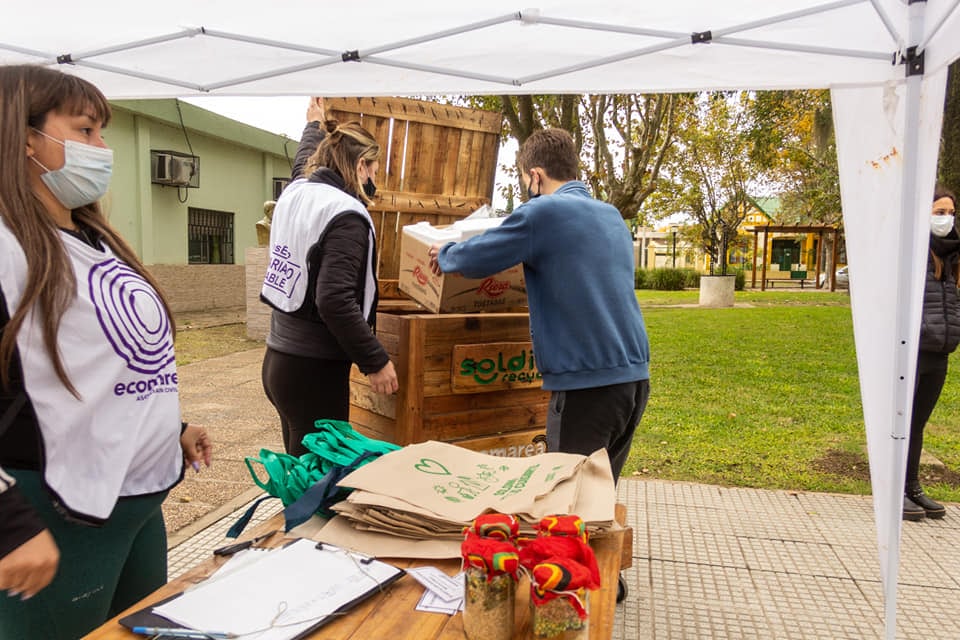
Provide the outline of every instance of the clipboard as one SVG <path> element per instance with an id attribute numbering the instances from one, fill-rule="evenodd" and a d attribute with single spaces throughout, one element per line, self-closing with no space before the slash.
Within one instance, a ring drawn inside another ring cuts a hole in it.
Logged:
<path id="1" fill-rule="evenodd" d="M 349 554 L 364 566 L 376 569 L 383 576 L 350 599 L 342 602 L 336 608 L 320 617 L 314 623 L 294 634 L 286 637 L 292 640 L 299 640 L 307 638 L 331 620 L 339 617 L 370 597 L 380 592 L 406 574 L 403 569 L 360 554 Z M 119 619 L 121 625 L 131 630 L 136 626 L 173 628 L 189 628 L 156 612 L 155 608 L 171 603 L 201 587 L 205 583 L 201 582 L 190 590 L 179 593 L 154 603 Z M 299 540 L 300 544 L 308 544 L 318 549 L 318 553 L 331 552 L 343 555 L 348 552 L 328 544 L 314 542 L 307 540 Z M 330 580 L 326 582 L 319 581 L 311 587 L 321 590 L 329 586 Z M 167 640 L 167 636 L 159 636 L 156 640 Z M 261 570 L 270 568 L 268 564 L 260 567 Z M 170 636 L 169 640 L 179 640 Z M 237 605 L 231 602 L 232 608 Z M 210 577 L 215 578 L 216 574 Z"/>

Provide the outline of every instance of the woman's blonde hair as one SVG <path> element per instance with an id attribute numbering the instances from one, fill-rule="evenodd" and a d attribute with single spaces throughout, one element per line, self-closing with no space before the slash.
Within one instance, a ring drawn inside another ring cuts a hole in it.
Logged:
<path id="1" fill-rule="evenodd" d="M 367 166 L 378 160 L 381 150 L 379 145 L 373 136 L 357 122 L 353 121 L 342 125 L 331 119 L 324 123 L 327 135 L 304 166 L 303 176 L 308 177 L 321 167 L 329 168 L 338 174 L 344 181 L 346 189 L 368 206 L 371 202 L 365 193 L 357 175 L 356 167 L 359 161 L 363 160 Z"/>
<path id="2" fill-rule="evenodd" d="M 30 128 L 42 130 L 49 112 L 57 112 L 72 115 L 89 114 L 106 126 L 111 118 L 111 109 L 104 95 L 92 83 L 74 76 L 35 65 L 0 66 L 0 168 L 0 217 L 20 244 L 26 258 L 27 273 L 23 296 L 16 309 L 9 309 L 10 317 L 0 336 L 0 381 L 5 389 L 9 385 L 16 339 L 28 312 L 36 307 L 41 317 L 43 342 L 58 377 L 70 392 L 79 397 L 64 368 L 58 346 L 57 337 L 62 316 L 76 295 L 76 279 L 56 223 L 33 191 L 28 178 L 27 135 Z M 107 222 L 97 202 L 73 210 L 72 216 L 77 223 L 93 229 L 110 249 L 149 283 L 156 291 L 168 316 L 172 318 L 169 307 L 158 286 L 131 248 Z"/>

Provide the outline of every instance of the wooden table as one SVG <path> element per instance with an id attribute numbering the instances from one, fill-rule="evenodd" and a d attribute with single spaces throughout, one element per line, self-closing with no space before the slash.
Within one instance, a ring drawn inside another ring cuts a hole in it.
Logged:
<path id="1" fill-rule="evenodd" d="M 411 577 L 405 576 L 392 584 L 382 594 L 375 594 L 343 616 L 328 623 L 309 636 L 310 640 L 373 640 L 384 638 L 395 640 L 464 640 L 462 616 L 419 612 L 415 608 L 424 591 L 423 587 Z M 632 555 L 632 528 L 623 528 L 595 537 L 590 541 L 597 558 L 603 584 L 600 590 L 590 594 L 590 640 L 608 640 L 612 637 L 617 589 L 617 577 L 620 570 L 630 566 Z M 86 640 L 143 640 L 144 636 L 135 635 L 118 623 L 118 619 L 158 601 L 182 591 L 188 586 L 202 581 L 225 562 L 225 558 L 213 557 L 165 585 L 143 600 L 87 635 Z M 531 638 L 528 582 L 524 579 L 517 590 L 515 639 Z M 404 568 L 431 564 L 452 575 L 460 570 L 460 560 L 440 560 L 384 559 L 392 564 Z M 283 514 L 280 513 L 240 538 L 247 539 L 283 527 Z M 275 547 L 290 540 L 278 533 L 267 540 L 266 546 Z M 622 523 L 625 518 L 625 508 L 618 504 L 617 520 Z"/>

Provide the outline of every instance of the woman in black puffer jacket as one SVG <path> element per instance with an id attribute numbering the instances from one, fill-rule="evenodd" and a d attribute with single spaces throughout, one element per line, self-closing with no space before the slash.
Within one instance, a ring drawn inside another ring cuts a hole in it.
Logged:
<path id="1" fill-rule="evenodd" d="M 924 428 L 938 400 L 946 378 L 949 356 L 960 344 L 960 298 L 957 293 L 960 280 L 960 240 L 955 225 L 955 195 L 946 189 L 938 185 L 935 190 L 931 221 L 930 250 L 926 275 L 911 427 L 906 470 L 903 515 L 904 520 L 919 520 L 925 517 L 942 518 L 945 514 L 945 508 L 925 495 L 919 481 L 919 468 Z"/>

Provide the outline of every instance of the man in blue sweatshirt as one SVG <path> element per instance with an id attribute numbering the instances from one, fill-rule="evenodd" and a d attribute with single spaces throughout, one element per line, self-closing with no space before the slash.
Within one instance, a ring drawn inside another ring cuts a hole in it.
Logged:
<path id="1" fill-rule="evenodd" d="M 531 134 L 518 153 L 518 166 L 531 199 L 514 210 L 499 226 L 463 242 L 431 247 L 430 253 L 433 272 L 459 272 L 470 278 L 483 278 L 523 262 L 528 298 L 532 341 L 544 389 L 552 391 L 546 428 L 548 450 L 588 455 L 600 448 L 607 449 L 615 481 L 619 476 L 649 396 L 649 348 L 644 322 L 634 291 L 633 241 L 618 209 L 591 197 L 585 184 L 578 180 L 578 154 L 571 136 L 563 129 L 544 129 Z"/>

